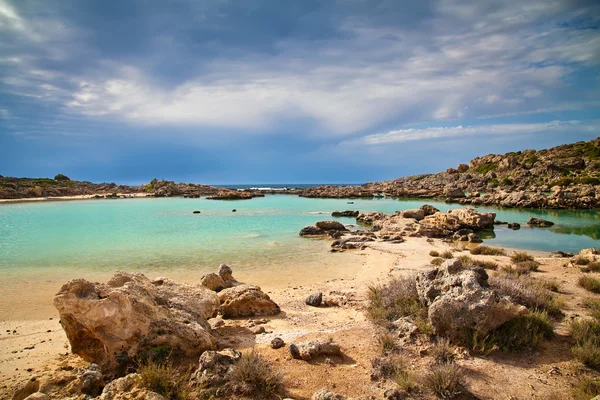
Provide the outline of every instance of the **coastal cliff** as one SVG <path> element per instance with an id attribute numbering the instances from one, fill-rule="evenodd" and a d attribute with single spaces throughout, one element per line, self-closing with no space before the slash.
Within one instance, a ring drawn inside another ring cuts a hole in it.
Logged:
<path id="1" fill-rule="evenodd" d="M 451 202 L 474 205 L 498 205 L 506 207 L 537 208 L 595 208 L 600 206 L 600 137 L 589 142 L 580 142 L 560 146 L 545 150 L 527 150 L 500 155 L 492 154 L 475 158 L 467 164 L 462 164 L 439 173 L 418 175 L 400 178 L 390 181 L 368 183 L 361 186 L 321 186 L 304 190 L 301 196 L 308 197 L 334 198 L 353 197 L 372 197 L 383 196 L 397 198 L 444 198 Z"/>

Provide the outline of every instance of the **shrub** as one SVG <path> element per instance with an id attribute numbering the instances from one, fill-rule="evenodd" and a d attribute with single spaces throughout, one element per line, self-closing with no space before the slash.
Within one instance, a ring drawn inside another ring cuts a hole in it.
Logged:
<path id="1" fill-rule="evenodd" d="M 407 363 L 404 357 L 400 355 L 395 354 L 380 357 L 376 357 L 371 360 L 371 364 L 372 368 L 371 377 L 374 381 L 375 380 L 390 378 L 396 376 L 399 372 L 407 369 Z"/>
<path id="2" fill-rule="evenodd" d="M 508 275 L 504 276 L 491 276 L 488 281 L 491 287 L 500 295 L 507 296 L 514 302 L 525 306 L 534 311 L 545 311 L 554 318 L 562 315 L 561 307 L 562 301 L 545 288 L 543 282 L 526 277 L 518 278 Z"/>
<path id="3" fill-rule="evenodd" d="M 397 348 L 395 337 L 393 334 L 387 331 L 383 331 L 377 335 L 377 342 L 380 350 L 380 354 L 385 355 L 394 352 Z"/>
<path id="4" fill-rule="evenodd" d="M 600 323 L 597 319 L 585 318 L 581 318 L 572 322 L 571 331 L 575 344 L 572 350 L 574 357 L 586 365 L 593 368 L 600 368 Z"/>
<path id="5" fill-rule="evenodd" d="M 557 280 L 553 279 L 551 280 L 540 280 L 539 283 L 542 287 L 552 292 L 556 293 L 560 292 L 560 284 Z"/>
<path id="6" fill-rule="evenodd" d="M 496 270 L 499 268 L 499 264 L 495 262 L 491 261 L 485 261 L 474 259 L 467 255 L 463 255 L 458 257 L 461 262 L 465 268 L 469 268 L 480 267 L 486 269 L 492 270 Z"/>
<path id="7" fill-rule="evenodd" d="M 407 369 L 400 369 L 396 371 L 393 377 L 394 382 L 398 385 L 399 389 L 407 392 L 411 392 L 417 388 L 417 382 L 416 375 L 411 371 Z"/>
<path id="8" fill-rule="evenodd" d="M 598 320 L 600 320 L 600 299 L 589 299 L 585 301 L 584 300 L 583 306 L 588 309 L 590 310 L 590 315 L 594 318 Z"/>
<path id="9" fill-rule="evenodd" d="M 283 379 L 282 373 L 273 371 L 267 361 L 258 354 L 253 351 L 242 355 L 241 359 L 236 363 L 227 386 L 231 392 L 244 395 L 261 395 L 266 397 L 277 392 L 281 386 Z"/>
<path id="10" fill-rule="evenodd" d="M 483 245 L 480 245 L 470 250 L 470 253 L 474 255 L 493 255 L 498 256 L 505 255 L 505 253 L 504 249 L 495 248 Z"/>
<path id="11" fill-rule="evenodd" d="M 187 377 L 177 371 L 170 362 L 161 363 L 157 363 L 149 361 L 141 366 L 137 371 L 141 378 L 142 386 L 161 395 L 174 400 L 183 400 L 189 398 L 189 389 Z"/>
<path id="12" fill-rule="evenodd" d="M 424 377 L 423 382 L 424 386 L 441 398 L 446 399 L 451 399 L 456 397 L 462 393 L 464 376 L 464 372 L 456 364 L 452 363 L 450 364 L 437 365 L 431 368 L 431 371 Z"/>
<path id="13" fill-rule="evenodd" d="M 440 257 L 438 257 L 431 260 L 431 264 L 437 266 L 441 266 L 441 265 L 444 261 L 444 259 Z"/>
<path id="14" fill-rule="evenodd" d="M 476 173 L 484 175 L 488 173 L 490 171 L 496 170 L 498 168 L 498 164 L 496 163 L 485 163 L 473 169 L 473 172 Z"/>
<path id="15" fill-rule="evenodd" d="M 439 337 L 431 351 L 431 355 L 434 359 L 437 364 L 446 364 L 454 362 L 455 356 L 455 348 L 450 342 L 447 338 Z"/>
<path id="16" fill-rule="evenodd" d="M 448 250 L 445 250 L 440 256 L 445 259 L 451 259 L 453 258 L 453 254 L 452 251 Z"/>
<path id="17" fill-rule="evenodd" d="M 435 250 L 431 250 L 429 253 L 430 256 L 433 257 L 439 257 L 439 252 Z"/>
<path id="18" fill-rule="evenodd" d="M 587 266 L 588 269 L 593 272 L 600 272 L 600 262 L 592 261 Z"/>
<path id="19" fill-rule="evenodd" d="M 538 271 L 539 263 L 532 261 L 525 261 L 516 263 L 512 266 L 504 266 L 503 271 L 509 274 L 517 276 L 527 275 L 534 271 Z"/>
<path id="20" fill-rule="evenodd" d="M 367 310 L 369 317 L 377 323 L 384 324 L 394 321 L 401 317 L 427 318 L 427 308 L 422 305 L 419 299 L 416 288 L 414 275 L 394 278 L 385 284 L 370 286 L 368 290 L 368 301 Z"/>
<path id="21" fill-rule="evenodd" d="M 65 175 L 61 174 L 57 174 L 54 178 L 55 181 L 70 181 L 70 178 Z"/>
<path id="22" fill-rule="evenodd" d="M 572 259 L 573 264 L 578 265 L 589 265 L 591 261 L 589 258 L 582 256 L 578 255 Z"/>
<path id="23" fill-rule="evenodd" d="M 515 263 L 521 263 L 535 260 L 532 256 L 525 252 L 514 252 L 511 256 L 511 260 Z"/>
<path id="24" fill-rule="evenodd" d="M 600 280 L 593 277 L 592 276 L 584 275 L 579 278 L 578 282 L 579 286 L 580 286 L 591 292 L 596 293 L 600 293 Z"/>
<path id="25" fill-rule="evenodd" d="M 588 400 L 600 394 L 600 379 L 596 379 L 591 377 L 581 377 L 578 381 L 573 387 L 572 396 L 573 400 Z"/>

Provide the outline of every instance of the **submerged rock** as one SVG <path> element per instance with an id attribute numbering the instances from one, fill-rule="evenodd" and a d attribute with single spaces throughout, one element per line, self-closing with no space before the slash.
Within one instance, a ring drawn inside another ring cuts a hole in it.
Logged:
<path id="1" fill-rule="evenodd" d="M 342 211 L 342 212 L 335 210 L 337 211 L 332 212 L 332 216 L 335 217 L 358 217 L 359 213 L 360 214 L 358 210 L 350 210 Z"/>
<path id="2" fill-rule="evenodd" d="M 554 224 L 554 222 L 553 222 L 539 218 L 531 217 L 527 223 L 528 225 L 546 227 L 555 225 Z"/>
<path id="3" fill-rule="evenodd" d="M 118 271 L 106 284 L 94 283 L 81 279 L 73 280 L 64 285 L 54 299 L 54 304 L 60 315 L 60 320 L 69 340 L 73 352 L 84 359 L 98 364 L 105 375 L 113 376 L 121 374 L 139 353 L 153 348 L 167 346 L 177 353 L 190 357 L 199 356 L 203 351 L 216 348 L 216 341 L 210 333 L 210 327 L 206 320 L 216 315 L 219 305 L 217 294 L 200 285 L 185 285 L 162 279 L 153 282 L 141 274 L 131 274 Z"/>

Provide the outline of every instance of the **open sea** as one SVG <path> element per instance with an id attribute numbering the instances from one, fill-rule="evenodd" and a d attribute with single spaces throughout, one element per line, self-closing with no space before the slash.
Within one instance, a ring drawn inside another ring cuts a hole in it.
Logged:
<path id="1" fill-rule="evenodd" d="M 298 237 L 298 231 L 321 220 L 332 219 L 330 213 L 335 210 L 383 211 L 389 213 L 402 209 L 417 208 L 426 202 L 444 211 L 461 206 L 428 200 L 358 199 L 310 199 L 284 194 L 237 201 L 218 201 L 205 199 L 163 198 L 36 202 L 0 204 L 0 282 L 5 283 L 0 289 L 0 298 L 18 296 L 22 290 L 31 296 L 36 287 L 35 282 L 46 282 L 54 289 L 70 279 L 81 277 L 102 279 L 119 269 L 143 272 L 152 276 L 187 277 L 194 281 L 206 273 L 215 271 L 221 263 L 230 264 L 241 277 L 259 276 L 267 271 L 271 279 L 287 283 L 307 274 L 312 278 L 333 278 L 338 270 L 360 261 L 355 252 L 333 254 L 328 252 L 330 241 Z M 485 238 L 486 243 L 495 246 L 543 251 L 558 250 L 576 252 L 584 248 L 600 246 L 600 213 L 595 210 L 525 210 L 482 207 L 478 210 L 496 212 L 498 220 L 521 223 L 520 231 L 512 231 L 503 226 L 496 226 L 494 233 Z M 525 224 L 530 215 L 554 221 L 556 225 L 549 228 L 530 228 Z M 0 301 L 0 319 L 7 314 L 8 305 Z M 355 224 L 354 218 L 338 218 L 343 224 Z"/>

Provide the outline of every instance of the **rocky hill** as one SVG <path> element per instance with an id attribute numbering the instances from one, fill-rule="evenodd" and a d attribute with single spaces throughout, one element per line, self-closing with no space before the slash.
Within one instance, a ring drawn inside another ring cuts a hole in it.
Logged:
<path id="1" fill-rule="evenodd" d="M 506 207 L 545 208 L 593 208 L 600 207 L 600 137 L 591 141 L 563 145 L 545 150 L 528 150 L 499 155 L 493 154 L 475 158 L 469 162 L 436 174 L 416 175 L 383 182 L 368 183 L 359 187 L 341 187 L 323 186 L 305 190 L 301 195 L 307 197 L 371 197 L 382 196 L 400 198 L 443 198 L 449 201 L 475 205 L 500 205 Z"/>

